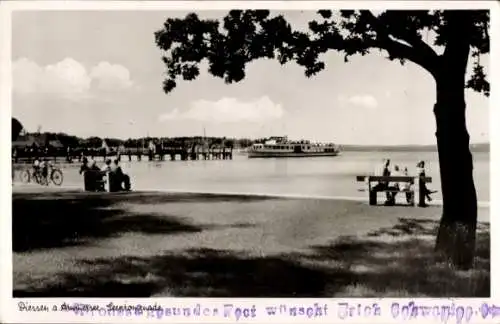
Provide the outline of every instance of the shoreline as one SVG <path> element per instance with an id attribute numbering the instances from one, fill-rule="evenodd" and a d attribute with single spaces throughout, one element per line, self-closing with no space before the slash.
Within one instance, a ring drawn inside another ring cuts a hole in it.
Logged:
<path id="1" fill-rule="evenodd" d="M 364 202 L 368 202 L 368 197 L 340 196 L 313 195 L 305 194 L 264 193 L 248 192 L 226 191 L 195 190 L 189 189 L 177 189 L 155 188 L 139 188 L 130 192 L 132 193 L 166 193 L 199 194 L 233 196 L 250 197 L 258 197 L 279 198 L 288 199 L 337 200 Z M 76 190 L 84 192 L 81 186 L 77 186 L 43 187 L 36 185 L 22 184 L 16 183 L 13 187 L 12 191 L 14 194 L 15 188 L 26 188 L 41 189 L 36 191 L 48 192 L 55 190 L 55 191 Z M 490 201 L 478 201 L 478 208 L 490 208 Z M 442 200 L 434 200 L 428 203 L 429 206 L 442 206 Z"/>

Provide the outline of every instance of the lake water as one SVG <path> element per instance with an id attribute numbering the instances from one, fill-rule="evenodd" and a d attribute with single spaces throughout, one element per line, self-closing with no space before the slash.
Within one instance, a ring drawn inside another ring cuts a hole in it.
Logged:
<path id="1" fill-rule="evenodd" d="M 235 155 L 233 160 L 165 161 L 159 162 L 135 161 L 129 162 L 126 156 L 121 163 L 124 171 L 131 176 L 133 188 L 137 190 L 162 189 L 194 191 L 275 194 L 326 196 L 366 197 L 367 193 L 357 190 L 364 187 L 363 183 L 356 182 L 355 176 L 372 173 L 376 166 L 381 164 L 382 158 L 391 158 L 392 165 L 407 166 L 412 176 L 415 171 L 415 165 L 418 160 L 426 161 L 427 174 L 433 178 L 433 183 L 428 188 L 440 190 L 439 168 L 437 152 L 344 152 L 338 157 L 328 157 L 273 159 L 249 159 L 243 155 Z M 490 184 L 489 153 L 473 153 L 475 183 L 479 201 L 490 201 Z M 71 165 L 63 165 L 64 175 L 64 185 L 73 186 L 82 186 L 82 179 L 78 174 L 78 162 Z M 442 199 L 439 192 L 433 196 L 438 200 Z"/>

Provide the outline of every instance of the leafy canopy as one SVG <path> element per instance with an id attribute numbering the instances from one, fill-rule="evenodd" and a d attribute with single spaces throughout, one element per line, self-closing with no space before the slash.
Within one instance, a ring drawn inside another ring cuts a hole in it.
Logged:
<path id="1" fill-rule="evenodd" d="M 475 59 L 472 76 L 464 86 L 489 96 L 490 87 L 480 60 L 481 54 L 489 53 L 489 10 L 437 11 L 425 11 L 421 10 L 407 11 L 385 11 L 377 15 L 368 10 L 342 10 L 338 13 L 327 10 L 318 10 L 316 19 L 309 22 L 307 31 L 294 30 L 282 15 L 271 15 L 268 10 L 231 10 L 221 21 L 200 19 L 195 13 L 190 13 L 183 19 L 167 19 L 162 29 L 154 33 L 157 46 L 164 51 L 163 61 L 167 69 L 167 75 L 162 87 L 167 94 L 177 86 L 176 80 L 181 77 L 185 80 L 193 80 L 200 74 L 199 65 L 204 60 L 208 61 L 209 71 L 212 75 L 222 78 L 228 83 L 241 81 L 245 76 L 245 67 L 247 63 L 260 58 L 276 59 L 282 64 L 293 61 L 305 68 L 305 76 L 310 77 L 325 69 L 325 64 L 321 59 L 320 54 L 333 50 L 344 53 L 346 62 L 350 56 L 357 54 L 365 55 L 374 50 L 384 50 L 390 60 L 398 60 L 403 64 L 409 60 L 421 66 L 435 76 L 442 60 L 446 59 L 447 51 L 440 55 L 422 38 L 427 31 L 436 34 L 432 44 L 446 48 L 456 32 L 452 23 L 453 19 L 467 25 L 463 36 L 472 50 L 472 55 Z"/>
<path id="2" fill-rule="evenodd" d="M 12 118 L 11 121 L 11 127 L 12 139 L 13 141 L 17 139 L 22 131 L 23 129 L 23 127 L 20 121 L 16 118 Z"/>

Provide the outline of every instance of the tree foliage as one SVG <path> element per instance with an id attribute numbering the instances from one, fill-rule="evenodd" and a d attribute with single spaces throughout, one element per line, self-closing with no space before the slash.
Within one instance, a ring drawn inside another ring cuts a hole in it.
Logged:
<path id="1" fill-rule="evenodd" d="M 35 138 L 42 138 L 46 141 L 51 141 L 58 140 L 65 148 L 69 147 L 73 149 L 101 149 L 103 139 L 110 148 L 114 148 L 122 146 L 129 148 L 147 147 L 150 141 L 156 144 L 162 144 L 165 146 L 188 146 L 200 144 L 219 145 L 223 145 L 226 147 L 233 147 L 236 145 L 246 147 L 253 144 L 253 140 L 245 138 L 207 137 L 198 136 L 190 137 L 153 137 L 131 138 L 125 140 L 117 138 L 108 138 L 95 136 L 84 138 L 64 133 L 43 132 L 41 133 L 25 133 Z M 15 141 L 14 137 L 15 129 L 18 134 L 22 130 L 22 126 L 14 117 L 12 120 L 13 128 L 13 141 Z"/>
<path id="2" fill-rule="evenodd" d="M 472 75 L 464 86 L 489 96 L 490 86 L 480 61 L 481 54 L 489 53 L 489 10 L 438 11 L 410 10 L 386 11 L 376 14 L 368 10 L 342 10 L 338 12 L 327 10 L 318 10 L 316 19 L 309 21 L 307 31 L 294 30 L 283 15 L 273 15 L 267 10 L 232 10 L 221 20 L 200 19 L 196 13 L 190 13 L 184 19 L 172 18 L 167 19 L 162 29 L 154 33 L 157 46 L 164 51 L 163 58 L 167 71 L 163 86 L 164 92 L 169 93 L 175 88 L 179 79 L 193 80 L 200 75 L 200 63 L 207 60 L 210 73 L 228 83 L 241 81 L 245 76 L 245 68 L 247 63 L 260 58 L 276 59 L 282 64 L 293 61 L 305 68 L 305 76 L 310 77 L 325 69 L 325 64 L 320 55 L 331 50 L 343 53 L 346 62 L 351 55 L 365 55 L 374 50 L 381 50 L 387 53 L 388 59 L 400 61 L 402 65 L 408 60 L 420 65 L 435 76 L 441 60 L 445 59 L 444 53 L 438 54 L 434 47 L 445 47 L 453 31 L 448 22 L 459 15 L 463 16 L 470 32 L 467 40 L 472 49 L 472 54 L 475 59 Z M 424 35 L 429 32 L 436 35 L 431 45 L 424 40 Z"/>
<path id="3" fill-rule="evenodd" d="M 12 118 L 11 121 L 11 135 L 12 141 L 16 140 L 22 131 L 23 129 L 23 127 L 19 120 L 15 118 Z"/>

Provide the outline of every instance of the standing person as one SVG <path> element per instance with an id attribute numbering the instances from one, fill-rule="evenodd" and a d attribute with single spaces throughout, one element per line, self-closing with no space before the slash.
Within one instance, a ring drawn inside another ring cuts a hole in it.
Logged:
<path id="1" fill-rule="evenodd" d="M 40 175 L 40 163 L 39 159 L 35 157 L 35 158 L 32 165 L 34 171 L 33 172 L 35 176 L 35 177 L 39 177 Z"/>
<path id="2" fill-rule="evenodd" d="M 44 184 L 47 183 L 48 183 L 48 159 L 46 158 L 42 158 L 39 167 L 41 174 L 41 179 L 40 179 Z"/>
<path id="3" fill-rule="evenodd" d="M 423 187 L 423 192 L 428 201 L 431 202 L 432 200 L 430 194 L 435 192 L 428 189 L 424 180 L 423 182 L 423 180 L 426 176 L 425 167 L 425 163 L 424 161 L 420 161 L 417 165 L 417 173 L 419 177 L 419 185 L 422 189 Z"/>
<path id="4" fill-rule="evenodd" d="M 95 177 L 90 168 L 88 159 L 84 156 L 82 159 L 82 163 L 80 167 L 79 174 L 82 175 L 83 173 L 84 183 L 84 190 L 87 191 L 94 191 L 95 185 L 94 187 L 95 181 Z"/>
<path id="5" fill-rule="evenodd" d="M 29 160 L 30 162 L 34 160 L 38 160 L 38 156 L 36 154 L 35 156 L 35 151 L 32 145 L 29 149 Z"/>

